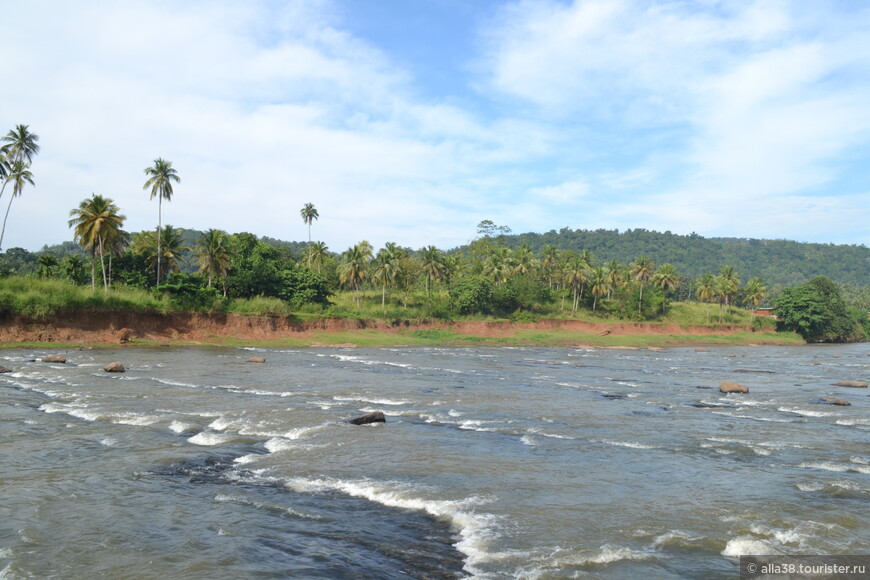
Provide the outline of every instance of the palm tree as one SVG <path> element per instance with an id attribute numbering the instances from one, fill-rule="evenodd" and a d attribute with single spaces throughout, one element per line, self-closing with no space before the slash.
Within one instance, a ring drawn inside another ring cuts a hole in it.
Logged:
<path id="1" fill-rule="evenodd" d="M 707 322 L 709 325 L 709 303 L 716 294 L 716 285 L 714 276 L 710 272 L 700 277 L 695 284 L 697 299 L 707 304 L 706 311 L 706 316 Z"/>
<path id="2" fill-rule="evenodd" d="M 303 261 L 306 266 L 311 269 L 316 269 L 317 273 L 321 273 L 321 268 L 325 263 L 329 255 L 328 248 L 324 242 L 314 242 L 306 247 L 303 254 Z"/>
<path id="3" fill-rule="evenodd" d="M 744 301 L 753 304 L 753 309 L 751 318 L 754 322 L 755 313 L 759 304 L 763 301 L 767 294 L 767 287 L 759 277 L 754 277 L 749 280 L 744 288 Z"/>
<path id="4" fill-rule="evenodd" d="M 229 237 L 224 231 L 216 229 L 210 229 L 200 236 L 197 246 L 194 248 L 197 259 L 195 265 L 199 266 L 198 273 L 207 275 L 208 287 L 212 286 L 213 278 L 217 277 L 223 281 L 227 277 L 230 267 Z"/>
<path id="5" fill-rule="evenodd" d="M 733 297 L 740 285 L 740 280 L 737 276 L 733 266 L 727 265 L 720 270 L 720 274 L 717 278 L 717 284 L 722 302 L 726 307 L 729 314 L 731 310 L 732 297 Z"/>
<path id="6" fill-rule="evenodd" d="M 548 282 L 550 290 L 552 290 L 558 267 L 558 263 L 559 251 L 552 245 L 547 243 L 541 250 L 541 254 L 540 265 L 542 273 Z"/>
<path id="7" fill-rule="evenodd" d="M 0 229 L 0 248 L 2 248 L 2 243 L 5 232 L 5 228 L 12 202 L 16 197 L 20 196 L 25 185 L 29 183 L 30 185 L 35 186 L 32 174 L 29 169 L 30 166 L 21 159 L 16 159 L 12 161 L 8 175 L 4 182 L 4 186 L 11 182 L 13 185 L 12 192 L 3 221 L 2 231 Z"/>
<path id="8" fill-rule="evenodd" d="M 120 235 L 125 216 L 119 214 L 119 209 L 112 199 L 92 194 L 92 198 L 83 200 L 77 209 L 70 210 L 69 227 L 74 227 L 74 238 L 82 245 L 85 250 L 90 250 L 94 259 L 92 265 L 92 288 L 95 288 L 95 278 L 96 254 L 99 253 L 105 293 L 108 294 L 108 279 L 104 257 L 105 249 Z"/>
<path id="9" fill-rule="evenodd" d="M 360 299 L 360 294 L 361 286 L 368 274 L 368 267 L 372 254 L 371 244 L 367 241 L 363 241 L 347 250 L 343 257 L 343 261 L 339 266 L 338 270 L 340 283 L 351 287 L 354 291 L 358 310 L 361 306 Z"/>
<path id="10" fill-rule="evenodd" d="M 166 225 L 160 232 L 159 238 L 155 232 L 141 232 L 133 239 L 133 252 L 145 256 L 149 269 L 156 269 L 159 264 L 165 264 L 165 269 L 171 272 L 180 272 L 180 263 L 187 263 L 181 254 L 189 248 L 183 247 L 182 230 L 174 228 L 170 225 Z"/>
<path id="11" fill-rule="evenodd" d="M 645 256 L 641 256 L 629 265 L 631 276 L 640 284 L 639 309 L 639 314 L 642 315 L 643 291 L 645 283 L 653 277 L 655 269 L 655 262 L 651 259 Z"/>
<path id="12" fill-rule="evenodd" d="M 496 246 L 493 250 L 483 267 L 483 274 L 488 277 L 497 285 L 507 282 L 513 272 L 512 253 L 510 249 L 506 246 Z"/>
<path id="13" fill-rule="evenodd" d="M 535 266 L 535 261 L 534 256 L 531 250 L 527 245 L 523 244 L 513 253 L 513 274 L 529 274 Z"/>
<path id="14" fill-rule="evenodd" d="M 377 256 L 374 261 L 375 268 L 372 274 L 372 280 L 382 284 L 382 307 L 384 315 L 386 318 L 385 298 L 387 286 L 392 287 L 396 282 L 399 271 L 399 264 L 401 257 L 398 247 L 393 243 L 388 243 L 385 247 L 379 251 Z"/>
<path id="15" fill-rule="evenodd" d="M 621 287 L 626 267 L 616 259 L 610 259 L 606 265 L 607 275 L 610 282 L 608 294 L 608 298 L 612 294 L 613 290 L 618 289 Z"/>
<path id="16" fill-rule="evenodd" d="M 28 125 L 19 124 L 0 140 L 5 143 L 0 149 L 2 159 L 0 159 L 0 177 L 6 178 L 12 171 L 12 165 L 17 161 L 24 163 L 26 159 L 27 167 L 32 163 L 33 157 L 39 153 L 40 147 L 37 143 L 39 139 L 38 135 L 31 133 Z M 4 181 L 2 188 L 0 188 L 0 199 L 5 189 L 6 185 L 9 181 Z"/>
<path id="17" fill-rule="evenodd" d="M 674 266 L 670 263 L 666 263 L 661 265 L 653 277 L 653 284 L 660 287 L 663 291 L 664 297 L 662 304 L 662 313 L 665 313 L 666 304 L 668 291 L 672 291 L 676 289 L 679 284 L 679 274 Z"/>
<path id="18" fill-rule="evenodd" d="M 161 158 L 156 158 L 153 166 L 145 168 L 144 172 L 148 178 L 142 188 L 146 190 L 150 189 L 150 200 L 158 195 L 158 223 L 157 232 L 160 233 L 162 228 L 162 200 L 172 201 L 173 189 L 172 182 L 180 183 L 180 179 L 172 165 L 172 161 L 167 161 Z M 161 257 L 163 253 L 161 250 L 161 235 L 157 235 L 157 284 L 160 285 L 161 273 Z"/>
<path id="19" fill-rule="evenodd" d="M 571 287 L 573 295 L 572 310 L 572 314 L 576 313 L 582 298 L 583 289 L 588 280 L 589 266 L 584 256 L 580 255 L 573 255 L 565 268 L 565 282 Z"/>
<path id="20" fill-rule="evenodd" d="M 311 223 L 319 218 L 319 214 L 315 206 L 311 203 L 306 203 L 300 211 L 301 216 L 304 222 L 308 225 L 309 243 L 311 242 Z"/>
<path id="21" fill-rule="evenodd" d="M 44 254 L 39 257 L 37 261 L 39 268 L 39 276 L 42 278 L 48 278 L 52 276 L 54 269 L 60 264 L 54 255 L 48 254 Z"/>
<path id="22" fill-rule="evenodd" d="M 608 294 L 611 288 L 611 282 L 606 269 L 599 266 L 593 269 L 590 279 L 590 289 L 594 297 L 593 306 L 593 313 L 596 309 L 598 299 Z"/>
<path id="23" fill-rule="evenodd" d="M 429 245 L 420 251 L 420 255 L 422 274 L 425 278 L 425 285 L 427 296 L 431 296 L 430 289 L 430 283 L 433 281 L 440 281 L 444 276 L 447 268 L 444 263 L 442 252 L 434 246 Z"/>

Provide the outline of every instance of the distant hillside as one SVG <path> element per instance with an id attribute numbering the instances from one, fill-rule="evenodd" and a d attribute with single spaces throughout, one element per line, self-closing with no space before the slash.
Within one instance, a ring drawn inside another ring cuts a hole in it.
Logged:
<path id="1" fill-rule="evenodd" d="M 535 253 L 548 243 L 560 249 L 589 250 L 600 263 L 612 259 L 628 264 L 642 254 L 652 258 L 657 264 L 672 263 L 682 275 L 692 279 L 706 273 L 717 273 L 724 264 L 734 266 L 743 282 L 756 275 L 772 286 L 790 286 L 803 283 L 817 275 L 824 275 L 837 283 L 870 286 L 870 249 L 863 245 L 845 245 L 802 243 L 793 241 L 732 238 L 705 238 L 694 233 L 687 236 L 637 229 L 620 232 L 616 230 L 572 230 L 565 228 L 558 231 L 552 230 L 543 234 L 529 233 L 499 237 L 512 249 L 526 243 Z"/>

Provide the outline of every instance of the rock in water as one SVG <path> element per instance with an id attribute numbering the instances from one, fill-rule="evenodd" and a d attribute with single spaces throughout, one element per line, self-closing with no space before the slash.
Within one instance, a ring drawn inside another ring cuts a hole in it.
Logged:
<path id="1" fill-rule="evenodd" d="M 827 404 L 842 406 L 851 406 L 851 403 L 843 399 L 834 397 L 824 397 L 818 400 Z"/>
<path id="2" fill-rule="evenodd" d="M 385 423 L 385 417 L 383 412 L 377 411 L 375 412 L 371 412 L 356 418 L 348 420 L 348 422 L 355 425 L 361 425 L 381 422 Z"/>
<path id="3" fill-rule="evenodd" d="M 850 380 L 845 380 L 843 381 L 839 381 L 832 384 L 835 386 L 849 387 L 856 388 L 868 388 L 868 383 L 864 381 Z"/>
<path id="4" fill-rule="evenodd" d="M 10 369 L 6 367 L 0 366 L 0 373 L 5 373 L 12 372 L 12 369 Z"/>
<path id="5" fill-rule="evenodd" d="M 104 366 L 103 370 L 107 372 L 125 372 L 125 368 L 123 364 L 119 362 L 111 362 Z"/>
<path id="6" fill-rule="evenodd" d="M 720 382 L 720 392 L 728 394 L 729 393 L 748 393 L 749 389 L 747 386 L 728 381 Z"/>
<path id="7" fill-rule="evenodd" d="M 66 358 L 62 356 L 58 355 L 50 355 L 42 358 L 42 362 L 53 363 L 66 363 Z"/>
<path id="8" fill-rule="evenodd" d="M 248 359 L 247 358 L 247 362 L 254 363 L 265 363 L 266 359 L 263 357 L 252 357 Z"/>

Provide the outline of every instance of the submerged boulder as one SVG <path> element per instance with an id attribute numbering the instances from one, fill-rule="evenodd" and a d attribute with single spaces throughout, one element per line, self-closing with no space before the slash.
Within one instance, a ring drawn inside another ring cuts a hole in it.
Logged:
<path id="1" fill-rule="evenodd" d="M 58 355 L 50 355 L 42 358 L 40 361 L 50 363 L 59 363 L 66 364 L 66 358 L 62 356 Z"/>
<path id="2" fill-rule="evenodd" d="M 386 422 L 384 413 L 379 411 L 371 412 L 356 418 L 348 420 L 348 422 L 355 425 L 361 425 L 380 422 L 384 423 Z"/>
<path id="3" fill-rule="evenodd" d="M 5 373 L 12 372 L 12 369 L 10 369 L 6 367 L 0 366 L 0 373 Z"/>
<path id="4" fill-rule="evenodd" d="M 106 372 L 125 372 L 126 370 L 123 364 L 119 362 L 111 362 L 104 366 L 103 369 Z"/>
<path id="5" fill-rule="evenodd" d="M 850 402 L 840 398 L 832 397 L 824 397 L 818 400 L 821 403 L 834 405 L 841 406 L 851 406 Z"/>
<path id="6" fill-rule="evenodd" d="M 728 381 L 720 382 L 720 386 L 719 388 L 720 392 L 727 394 L 732 393 L 748 393 L 749 389 L 747 386 L 732 382 Z"/>
<path id="7" fill-rule="evenodd" d="M 251 357 L 245 362 L 256 363 L 265 363 L 266 359 L 263 357 Z"/>
<path id="8" fill-rule="evenodd" d="M 869 384 L 865 381 L 849 380 L 845 380 L 843 381 L 839 381 L 832 384 L 835 386 L 849 387 L 856 388 L 867 388 Z"/>

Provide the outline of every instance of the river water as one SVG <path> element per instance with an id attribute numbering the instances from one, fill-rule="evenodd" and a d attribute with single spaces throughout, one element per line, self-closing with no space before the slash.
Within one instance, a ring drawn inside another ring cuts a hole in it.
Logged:
<path id="1" fill-rule="evenodd" d="M 0 378 L 0 578 L 208 578 L 735 578 L 740 554 L 869 554 L 870 546 L 870 401 L 868 390 L 831 386 L 838 380 L 867 380 L 870 373 L 869 345 L 648 350 L 541 348 L 241 349 L 226 348 L 169 348 L 67 351 L 68 364 L 37 362 L 48 350 L 11 350 L 0 353 L 0 364 L 14 369 Z M 376 409 L 387 414 L 387 423 L 356 427 L 345 420 Z M 749 385 L 750 394 L 724 396 L 717 391 L 723 379 Z M 126 374 L 105 373 L 101 366 L 117 359 L 127 366 Z M 821 405 L 820 397 L 847 398 L 852 406 Z M 265 365 L 245 362 L 250 356 L 266 357 Z"/>

